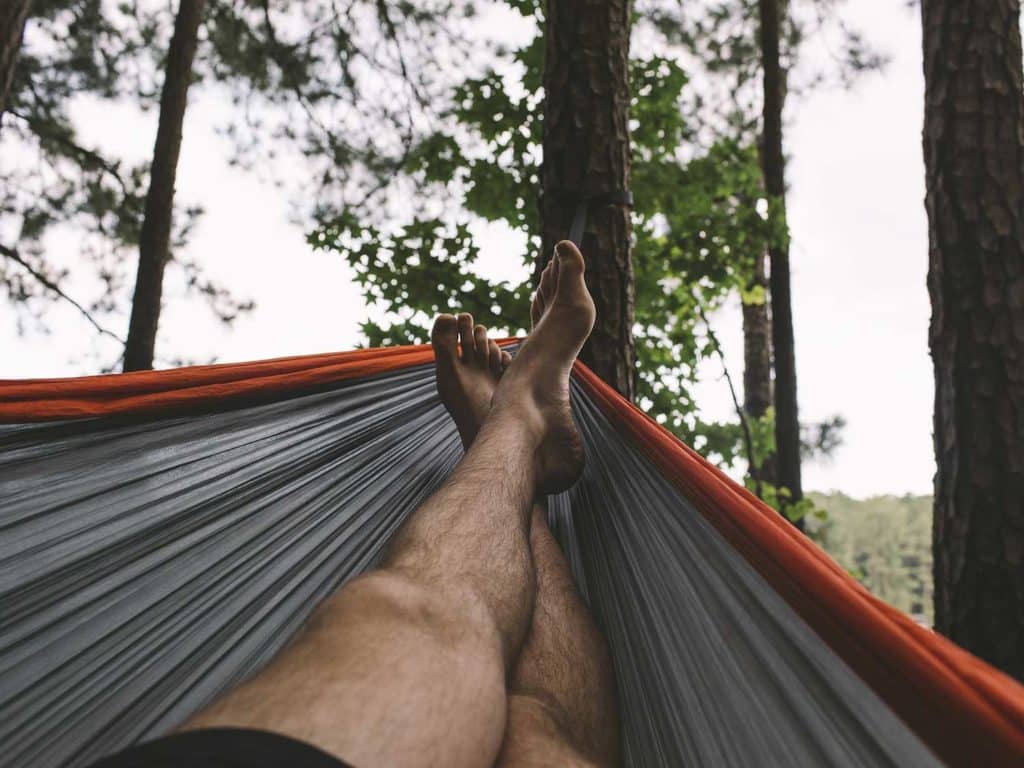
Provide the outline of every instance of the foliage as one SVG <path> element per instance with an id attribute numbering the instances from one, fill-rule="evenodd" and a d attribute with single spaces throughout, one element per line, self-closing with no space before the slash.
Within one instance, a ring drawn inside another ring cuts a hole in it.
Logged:
<path id="1" fill-rule="evenodd" d="M 756 210 L 761 194 L 756 152 L 724 140 L 697 158 L 681 164 L 673 155 L 653 162 L 637 162 L 634 185 L 645 202 L 635 210 L 635 247 L 638 365 L 642 384 L 640 401 L 680 436 L 730 462 L 737 451 L 737 431 L 732 429 L 731 439 L 713 442 L 714 425 L 698 423 L 695 418 L 696 404 L 690 400 L 689 389 L 696 380 L 698 363 L 718 354 L 718 345 L 705 319 L 731 295 L 745 287 L 754 261 L 770 235 L 765 219 Z"/>
<path id="2" fill-rule="evenodd" d="M 120 353 L 121 337 L 107 325 L 125 301 L 134 269 L 148 181 L 148 163 L 129 164 L 81 141 L 70 116 L 77 101 L 85 97 L 109 101 L 130 100 L 150 109 L 158 100 L 160 56 L 171 17 L 130 4 L 111 5 L 100 0 L 49 0 L 35 3 L 15 72 L 9 111 L 4 115 L 3 146 L 13 159 L 0 180 L 0 238 L 0 288 L 18 311 L 19 330 L 45 329 L 49 306 L 55 300 L 71 303 L 103 336 L 116 340 L 115 353 Z M 172 241 L 171 271 L 189 295 L 203 298 L 221 321 L 228 323 L 253 305 L 235 299 L 225 287 L 210 280 L 197 262 L 179 253 L 202 210 L 198 205 L 178 206 Z M 47 253 L 52 231 L 74 232 L 79 249 L 76 255 Z M 78 301 L 64 287 L 70 278 L 93 287 L 90 299 Z"/>
<path id="3" fill-rule="evenodd" d="M 313 247 L 333 249 L 343 254 L 351 266 L 367 300 L 393 309 L 388 323 L 383 326 L 367 319 L 361 327 L 371 346 L 422 343 L 433 317 L 453 306 L 473 314 L 476 319 L 494 328 L 521 330 L 528 326 L 528 285 L 485 280 L 470 270 L 479 254 L 465 223 L 450 227 L 436 219 L 417 219 L 389 234 L 363 226 L 351 215 L 343 215 L 309 237 Z"/>
<path id="4" fill-rule="evenodd" d="M 0 288 L 19 312 L 19 329 L 46 330 L 49 308 L 55 299 L 73 304 L 100 333 L 121 343 L 113 325 L 121 320 L 129 296 L 148 180 L 149 163 L 133 164 L 81 141 L 70 115 L 81 100 L 134 104 L 145 110 L 156 107 L 174 8 L 164 3 L 112 3 L 101 0 L 37 0 L 28 25 L 13 84 L 11 111 L 4 115 L 2 139 L 6 166 L 0 182 Z M 224 131 L 233 148 L 233 162 L 259 166 L 267 177 L 275 176 L 271 161 L 280 154 L 305 166 L 300 217 L 307 218 L 318 205 L 339 206 L 368 205 L 388 184 L 410 148 L 416 123 L 438 103 L 432 57 L 459 36 L 453 22 L 471 6 L 443 0 L 412 4 L 387 0 L 301 0 L 210 0 L 201 32 L 191 99 L 199 98 L 203 88 L 228 90 L 236 107 Z M 202 207 L 185 204 L 176 209 L 169 279 L 184 287 L 186 295 L 202 297 L 221 321 L 230 322 L 253 306 L 205 276 L 199 262 L 185 258 L 182 252 Z M 77 252 L 53 253 L 52 232 L 78 243 Z M 89 293 L 88 298 L 75 298 L 73 291 Z"/>
<path id="5" fill-rule="evenodd" d="M 648 43 L 630 62 L 632 178 L 634 194 L 634 262 L 636 282 L 636 329 L 640 404 L 676 434 L 727 465 L 747 458 L 742 423 L 709 423 L 701 420 L 691 394 L 701 362 L 719 353 L 708 319 L 732 294 L 763 301 L 764 295 L 748 295 L 752 266 L 769 243 L 789 237 L 783 217 L 767 215 L 774 202 L 765 202 L 756 147 L 759 56 L 756 35 L 756 3 L 750 0 L 701 3 L 695 13 L 667 0 L 651 0 L 637 6 L 635 32 Z M 439 115 L 441 126 L 414 144 L 401 171 L 414 182 L 418 197 L 442 202 L 433 214 L 385 224 L 350 212 L 323 216 L 309 240 L 314 247 L 339 252 L 356 271 L 365 296 L 383 318 L 363 325 L 368 342 L 424 342 L 432 315 L 458 306 L 502 334 L 525 329 L 528 280 L 539 244 L 538 198 L 541 139 L 543 36 L 539 31 L 528 44 L 497 59 L 481 76 L 469 77 L 454 88 L 451 107 Z M 523 282 L 513 285 L 487 280 L 474 267 L 478 255 L 468 236 L 472 221 L 502 222 L 523 237 Z M 771 415 L 750 426 L 756 455 L 767 456 L 773 448 Z M 543 29 L 542 4 L 534 0 L 507 3 Z M 787 52 L 792 62 L 811 24 L 799 22 L 788 31 Z M 817 430 L 823 452 L 835 447 L 840 421 Z M 708 119 L 709 94 L 716 89 L 727 94 L 728 106 L 719 101 L 716 119 Z M 697 90 L 679 62 L 687 61 L 705 82 Z M 796 515 L 819 513 L 808 503 Z M 807 0 L 821 12 L 826 0 Z M 849 65 L 871 64 L 863 55 Z M 819 13 L 819 29 L 829 14 Z"/>
<path id="6" fill-rule="evenodd" d="M 540 148 L 542 39 L 539 35 L 526 46 L 510 55 L 507 68 L 520 74 L 517 81 L 493 68 L 457 86 L 445 128 L 425 138 L 414 150 L 406 170 L 420 184 L 421 194 L 458 200 L 455 216 L 422 219 L 389 228 L 373 226 L 348 213 L 324 221 L 309 239 L 313 246 L 337 251 L 354 267 L 367 299 L 386 313 L 384 323 L 367 322 L 363 328 L 370 343 L 425 341 L 432 315 L 452 307 L 467 309 L 480 321 L 503 332 L 520 332 L 527 327 L 528 281 L 513 285 L 491 281 L 472 272 L 477 253 L 469 240 L 469 223 L 475 218 L 502 222 L 524 235 L 526 247 L 520 256 L 525 267 L 532 265 L 539 242 L 537 207 Z M 715 444 L 697 431 L 696 407 L 688 395 L 699 361 L 713 352 L 697 310 L 718 308 L 730 293 L 744 286 L 752 261 L 770 234 L 756 204 L 760 196 L 760 174 L 754 149 L 723 140 L 700 157 L 685 161 L 682 149 L 690 132 L 681 112 L 687 76 L 672 60 L 659 55 L 631 61 L 634 212 L 637 329 L 641 403 L 675 432 L 732 462 L 736 452 L 736 435 Z"/>
<path id="7" fill-rule="evenodd" d="M 355 209 L 371 217 L 370 202 L 383 201 L 398 170 L 404 167 L 422 131 L 416 126 L 432 123 L 452 84 L 440 62 L 469 56 L 461 20 L 472 16 L 475 8 L 470 0 L 334 0 L 217 0 L 211 2 L 206 25 L 208 44 L 200 50 L 200 72 L 216 87 L 225 89 L 235 107 L 225 132 L 234 150 L 232 161 L 268 174 L 267 166 L 278 157 L 302 163 L 303 181 L 297 214 L 304 221 L 309 214 Z"/>
<path id="8" fill-rule="evenodd" d="M 932 545 L 931 541 L 932 501 L 931 496 L 878 496 L 859 501 L 837 492 L 827 494 L 809 493 L 811 501 L 827 511 L 827 521 L 810 520 L 806 532 L 844 568 L 877 596 L 902 611 L 931 626 L 933 617 Z"/>
<path id="9" fill-rule="evenodd" d="M 297 218 L 318 222 L 309 242 L 343 254 L 379 315 L 362 326 L 372 344 L 424 341 L 431 316 L 443 308 L 462 306 L 499 331 L 522 332 L 527 324 L 528 275 L 538 246 L 543 43 L 540 33 L 518 50 L 507 51 L 467 42 L 476 5 L 470 0 L 299 0 L 210 0 L 194 75 L 202 88 L 225 90 L 235 107 L 225 130 L 235 161 L 276 179 L 282 166 L 303 168 Z M 773 232 L 763 199 L 756 148 L 756 4 L 751 0 L 719 0 L 690 4 L 648 0 L 635 9 L 638 54 L 630 63 L 638 356 L 641 404 L 674 432 L 728 465 L 745 456 L 742 423 L 704 423 L 690 394 L 701 362 L 719 353 L 708 320 L 731 294 L 762 301 L 748 290 L 750 266 L 771 240 L 788 236 L 783 221 Z M 80 96 L 154 106 L 171 19 L 167 4 L 107 3 L 102 0 L 39 0 L 13 91 L 15 113 L 5 120 L 3 143 L 34 152 L 32 160 L 4 175 L 0 242 L 0 281 L 12 301 L 39 320 L 70 272 L 92 274 L 100 289 L 81 309 L 98 327 L 124 305 L 126 274 L 134 264 L 148 166 L 132 166 L 80 144 L 69 114 Z M 502 283 L 482 276 L 470 231 L 475 221 L 502 222 L 522 238 L 523 280 Z M 199 263 L 178 263 L 184 283 L 208 299 L 218 316 L 228 321 L 249 307 L 203 277 Z M 80 234 L 81 259 L 60 261 L 43 252 L 48 232 L 69 227 Z M 177 260 L 200 208 L 194 204 L 177 211 L 173 253 Z M 787 38 L 787 54 L 793 63 L 813 24 L 800 22 Z M 507 5 L 543 27 L 540 0 L 509 0 Z M 770 421 L 749 425 L 755 453 L 769 450 Z M 802 0 L 806 8 L 826 9 L 831 0 Z M 472 51 L 488 56 L 482 68 Z"/>
<path id="10" fill-rule="evenodd" d="M 746 142 L 756 142 L 759 138 L 762 95 L 758 0 L 699 0 L 695 2 L 667 2 L 663 0 L 638 0 L 638 13 L 681 58 L 704 86 L 692 99 L 693 110 L 701 117 L 703 143 L 713 142 L 719 135 L 729 135 Z M 881 69 L 887 58 L 873 48 L 859 31 L 845 20 L 842 13 L 844 0 L 787 0 L 780 43 L 782 67 L 787 74 L 787 92 L 798 97 L 822 86 L 833 85 L 848 87 L 864 72 Z M 821 60 L 830 60 L 831 66 L 821 67 Z"/>

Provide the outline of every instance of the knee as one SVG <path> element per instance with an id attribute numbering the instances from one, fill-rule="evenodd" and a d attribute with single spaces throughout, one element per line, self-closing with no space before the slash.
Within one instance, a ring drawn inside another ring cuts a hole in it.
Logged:
<path id="1" fill-rule="evenodd" d="M 502 751 L 497 764 L 498 768 L 521 768 L 538 765 L 557 765 L 575 768 L 597 768 L 602 764 L 587 756 L 586 749 L 575 743 L 564 723 L 564 713 L 559 712 L 558 707 L 544 697 L 529 694 L 513 693 L 508 696 L 508 711 L 506 731 Z"/>

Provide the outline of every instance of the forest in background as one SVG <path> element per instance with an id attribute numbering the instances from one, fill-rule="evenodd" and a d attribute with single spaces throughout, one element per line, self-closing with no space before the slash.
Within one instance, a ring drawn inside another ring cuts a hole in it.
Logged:
<path id="1" fill-rule="evenodd" d="M 932 496 L 912 495 L 897 496 L 887 495 L 856 499 L 839 492 L 824 493 L 809 492 L 809 498 L 828 514 L 824 520 L 813 519 L 808 522 L 808 534 L 830 554 L 838 563 L 875 595 L 929 627 L 933 624 L 932 538 Z"/>

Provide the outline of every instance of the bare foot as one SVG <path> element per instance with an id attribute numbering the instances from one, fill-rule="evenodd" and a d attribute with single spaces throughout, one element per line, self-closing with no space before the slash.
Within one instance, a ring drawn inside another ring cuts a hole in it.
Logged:
<path id="1" fill-rule="evenodd" d="M 442 314 L 436 320 L 430 337 L 435 353 L 437 388 L 441 399 L 456 424 L 465 449 L 470 446 L 491 407 L 491 400 L 500 376 L 511 360 L 510 354 L 500 349 L 494 340 L 488 340 L 487 329 L 481 325 L 474 326 L 472 315 L 464 313 L 457 316 Z"/>
<path id="2" fill-rule="evenodd" d="M 569 406 L 569 376 L 572 366 L 596 319 L 594 304 L 584 282 L 584 258 L 570 241 L 560 242 L 555 255 L 544 271 L 530 310 L 533 328 L 515 361 L 487 337 L 487 329 L 481 325 L 474 326 L 472 315 L 439 315 L 432 332 L 439 395 L 457 425 L 464 447 L 468 449 L 493 405 L 516 420 L 530 425 L 537 440 L 538 493 L 556 493 L 573 485 L 583 468 L 583 449 Z"/>
<path id="3" fill-rule="evenodd" d="M 530 335 L 499 381 L 492 398 L 492 410 L 496 416 L 507 412 L 510 418 L 527 425 L 536 437 L 537 490 L 539 494 L 557 493 L 570 487 L 582 472 L 584 457 L 582 444 L 571 413 L 569 398 L 569 377 L 573 363 L 592 329 L 595 319 L 595 307 L 584 281 L 584 259 L 573 243 L 562 240 L 556 247 L 555 256 L 544 270 L 531 310 L 533 325 Z"/>

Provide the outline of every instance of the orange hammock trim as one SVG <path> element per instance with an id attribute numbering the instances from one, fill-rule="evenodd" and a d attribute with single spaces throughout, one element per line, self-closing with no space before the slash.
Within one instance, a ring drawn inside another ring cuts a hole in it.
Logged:
<path id="1" fill-rule="evenodd" d="M 574 375 L 620 432 L 629 436 L 645 454 L 852 669 L 945 761 L 960 765 L 1009 765 L 1018 763 L 1024 753 L 1024 686 L 871 594 L 814 543 L 776 512 L 620 395 L 585 366 L 578 364 Z"/>
<path id="2" fill-rule="evenodd" d="M 24 423 L 88 417 L 166 415 L 269 400 L 302 393 L 348 380 L 361 378 L 433 362 L 433 350 L 425 344 L 281 358 L 255 362 L 198 366 L 166 370 L 67 378 L 20 380 L 0 380 L 0 423 Z"/>

